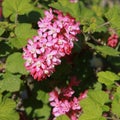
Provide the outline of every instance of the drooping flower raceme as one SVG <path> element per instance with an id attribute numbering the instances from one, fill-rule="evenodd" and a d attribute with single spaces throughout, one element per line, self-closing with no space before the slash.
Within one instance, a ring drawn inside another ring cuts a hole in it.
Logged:
<path id="1" fill-rule="evenodd" d="M 61 62 L 61 57 L 63 57 L 67 54 L 68 55 L 70 54 L 72 49 L 74 45 L 74 41 L 77 41 L 76 35 L 79 33 L 80 33 L 79 24 L 80 26 L 79 22 L 76 22 L 75 19 L 68 14 L 64 15 L 61 11 L 55 10 L 50 9 L 49 11 L 45 11 L 45 16 L 44 18 L 39 20 L 38 23 L 38 27 L 39 27 L 38 31 L 38 35 L 34 36 L 33 38 L 28 40 L 28 42 L 27 46 L 23 48 L 24 53 L 23 54 L 23 58 L 26 60 L 25 65 L 26 68 L 30 73 L 33 77 L 39 81 L 48 77 L 55 71 L 55 66 L 60 64 Z"/>
<path id="2" fill-rule="evenodd" d="M 54 116 L 54 120 L 57 118 L 55 117 L 57 117 L 64 114 L 68 116 L 70 119 L 71 120 L 78 120 L 78 117 L 81 111 L 81 108 L 79 104 L 80 100 L 81 100 L 87 97 L 87 91 L 86 91 L 82 93 L 81 93 L 79 97 L 75 97 L 74 94 L 75 92 L 72 87 L 75 86 L 79 85 L 75 83 L 79 83 L 76 81 L 72 80 L 68 86 L 64 88 L 59 89 L 57 88 L 56 88 L 52 91 L 49 93 L 50 97 L 49 99 L 50 103 L 50 105 L 54 108 L 52 109 L 52 113 Z"/>

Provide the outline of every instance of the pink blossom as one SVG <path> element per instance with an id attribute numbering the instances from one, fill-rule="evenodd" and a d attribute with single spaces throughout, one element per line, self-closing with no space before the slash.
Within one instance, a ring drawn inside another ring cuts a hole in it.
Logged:
<path id="1" fill-rule="evenodd" d="M 71 106 L 68 100 L 64 100 L 63 102 L 62 100 L 61 107 L 62 107 L 61 110 L 62 110 L 64 114 L 70 111 Z"/>
<path id="2" fill-rule="evenodd" d="M 88 90 L 86 90 L 82 93 L 81 93 L 78 99 L 81 100 L 87 97 Z"/>
<path id="3" fill-rule="evenodd" d="M 54 114 L 54 119 L 58 116 L 63 115 L 61 114 L 66 114 L 70 119 L 71 120 L 78 120 L 78 116 L 79 116 L 82 109 L 80 105 L 79 104 L 80 100 L 84 99 L 87 95 L 87 91 L 86 90 L 83 94 L 82 92 L 79 97 L 76 97 L 74 94 L 75 92 L 71 86 L 71 81 L 70 84 L 69 84 L 65 87 L 60 89 L 57 88 L 56 90 L 56 88 L 52 91 L 49 93 L 50 97 L 49 99 L 50 103 L 50 105 L 53 107 L 52 112 L 53 116 Z"/>
<path id="4" fill-rule="evenodd" d="M 61 89 L 62 94 L 66 97 L 72 97 L 72 95 L 73 95 L 75 91 L 70 87 L 65 88 Z"/>
<path id="5" fill-rule="evenodd" d="M 64 112 L 62 109 L 62 105 L 61 107 L 62 102 L 58 100 L 55 100 L 55 102 L 51 102 L 50 105 L 53 106 L 53 111 L 52 111 L 54 115 L 55 117 L 56 115 L 56 117 L 61 115 L 65 113 Z"/>
<path id="6" fill-rule="evenodd" d="M 79 33 L 80 33 L 79 24 L 80 26 L 79 22 L 76 22 L 74 18 L 67 14 L 68 15 L 64 15 L 61 11 L 55 10 L 50 9 L 49 11 L 45 11 L 45 16 L 44 18 L 39 20 L 38 23 L 38 27 L 39 27 L 38 31 L 38 35 L 34 36 L 33 37 L 33 38 L 28 40 L 28 44 L 23 49 L 24 53 L 23 54 L 23 58 L 26 60 L 25 65 L 26 69 L 30 72 L 33 77 L 39 81 L 40 81 L 46 78 L 46 77 L 50 77 L 50 76 L 55 70 L 55 66 L 61 64 L 61 58 L 65 56 L 66 55 L 70 55 L 74 46 L 74 42 L 77 41 L 76 35 Z"/>
<path id="7" fill-rule="evenodd" d="M 53 101 L 57 99 L 58 98 L 58 94 L 57 90 L 55 90 L 49 93 L 50 98 L 49 96 L 49 101 Z"/>
<path id="8" fill-rule="evenodd" d="M 107 44 L 108 46 L 113 47 L 113 48 L 117 46 L 118 42 L 118 35 L 116 34 L 112 34 L 108 39 Z"/>
<path id="9" fill-rule="evenodd" d="M 71 106 L 73 110 L 80 110 L 81 108 L 79 104 L 79 102 L 78 98 L 74 97 L 73 100 L 72 102 L 71 100 Z"/>

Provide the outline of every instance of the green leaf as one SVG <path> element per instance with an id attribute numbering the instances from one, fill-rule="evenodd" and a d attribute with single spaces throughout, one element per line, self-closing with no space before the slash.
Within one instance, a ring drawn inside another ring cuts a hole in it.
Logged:
<path id="1" fill-rule="evenodd" d="M 58 0 L 58 2 L 54 2 L 51 4 L 49 4 L 49 6 L 63 11 L 63 12 L 68 13 L 70 14 L 78 20 L 79 20 L 79 17 L 80 13 L 79 15 L 80 9 L 80 2 L 74 3 L 69 2 L 69 0 Z"/>
<path id="2" fill-rule="evenodd" d="M 97 116 L 99 117 L 95 116 L 94 117 L 95 112 L 93 113 L 91 114 L 93 115 L 87 114 L 82 114 L 79 118 L 78 120 L 105 120 L 107 119 L 102 116 Z"/>
<path id="3" fill-rule="evenodd" d="M 100 72 L 97 74 L 98 78 L 98 81 L 102 83 L 103 83 L 108 86 L 109 85 L 114 84 L 115 80 L 119 80 L 120 78 L 119 76 L 114 73 L 109 71 L 104 71 L 106 72 Z"/>
<path id="4" fill-rule="evenodd" d="M 108 46 L 95 46 L 94 44 L 87 42 L 87 45 L 93 49 L 94 49 L 98 52 L 102 54 L 104 56 L 108 56 L 106 55 L 113 56 L 119 56 L 120 54 L 120 52 L 116 50 L 115 49 Z"/>
<path id="5" fill-rule="evenodd" d="M 2 6 L 3 4 L 3 13 L 4 17 L 9 17 L 11 15 L 15 16 L 14 17 L 14 18 L 18 15 L 22 15 L 31 11 L 33 8 L 32 4 L 30 4 L 30 0 L 4 0 Z"/>
<path id="6" fill-rule="evenodd" d="M 92 91 L 92 90 L 88 92 L 88 96 L 94 101 L 102 106 L 105 105 L 103 104 L 109 100 L 108 94 L 100 90 L 98 90 Z"/>
<path id="7" fill-rule="evenodd" d="M 38 90 L 37 93 L 37 100 L 40 100 L 44 103 L 48 103 L 49 101 L 48 102 L 49 97 L 48 93 L 45 92 L 41 90 Z"/>
<path id="8" fill-rule="evenodd" d="M 83 113 L 80 117 L 79 119 L 82 120 L 99 120 L 102 114 L 102 108 L 95 102 L 90 98 L 87 98 L 83 100 L 80 102 L 80 105 L 83 109 Z"/>
<path id="9" fill-rule="evenodd" d="M 92 32 L 90 33 L 99 32 L 104 32 L 108 29 L 104 26 L 101 25 L 104 24 L 104 20 L 102 18 L 95 16 L 93 17 L 92 15 L 92 19 L 91 17 L 87 23 L 87 25 L 85 24 L 83 28 L 84 32 Z"/>
<path id="10" fill-rule="evenodd" d="M 26 45 L 29 38 L 31 38 L 36 35 L 37 31 L 36 33 L 36 30 L 32 29 L 32 28 L 31 24 L 22 23 L 24 24 L 19 24 L 15 29 L 16 38 L 12 38 L 10 41 L 13 46 L 17 48 L 21 48 L 25 46 Z"/>
<path id="11" fill-rule="evenodd" d="M 18 52 L 14 53 L 10 55 L 9 56 L 6 61 L 6 70 L 7 70 L 12 73 L 19 73 L 24 74 L 28 74 L 28 73 L 25 68 L 24 65 L 24 61 L 22 57 L 22 54 Z"/>
<path id="12" fill-rule="evenodd" d="M 40 118 L 38 117 L 42 118 L 39 120 L 48 120 L 50 115 L 50 110 L 51 110 L 49 106 L 45 104 L 44 104 L 42 108 L 38 109 L 35 110 L 33 116 L 33 117 L 37 117 Z"/>
<path id="13" fill-rule="evenodd" d="M 21 81 L 19 77 L 19 76 L 16 75 L 16 76 L 9 73 L 5 73 L 7 74 L 3 75 L 3 79 L 4 80 L 0 81 L 0 90 L 3 91 L 15 92 L 20 90 Z"/>
<path id="14" fill-rule="evenodd" d="M 116 116 L 120 117 L 120 87 L 117 87 L 117 89 L 114 95 L 114 98 L 112 102 L 112 111 Z"/>
<path id="15" fill-rule="evenodd" d="M 108 95 L 104 92 L 100 90 L 90 90 L 87 95 L 87 98 L 84 99 L 80 101 L 80 106 L 81 106 L 83 110 L 83 114 L 80 116 L 79 120 L 102 120 L 103 118 L 103 120 L 106 118 L 102 117 L 102 113 L 106 110 L 108 111 L 108 109 L 105 109 L 105 105 L 104 105 L 107 101 L 108 103 Z"/>
<path id="16" fill-rule="evenodd" d="M 0 27 L 0 36 L 4 33 L 5 29 Z"/>
<path id="17" fill-rule="evenodd" d="M 117 93 L 120 97 L 120 87 L 117 87 Z"/>
<path id="18" fill-rule="evenodd" d="M 2 100 L 2 94 L 0 92 L 0 104 Z"/>
<path id="19" fill-rule="evenodd" d="M 107 13 L 105 15 L 108 20 L 110 23 L 112 28 L 115 28 L 118 34 L 120 35 L 120 7 L 118 5 L 114 5 L 113 8 L 109 9 Z"/>
<path id="20" fill-rule="evenodd" d="M 62 115 L 58 117 L 57 116 L 56 120 L 70 120 L 68 116 L 64 115 Z"/>
<path id="21" fill-rule="evenodd" d="M 116 56 L 120 55 L 120 52 L 119 52 L 116 50 L 110 47 L 106 46 L 96 46 L 96 50 L 100 52 L 104 55 Z"/>
<path id="22" fill-rule="evenodd" d="M 16 105 L 16 104 L 13 100 L 6 98 L 8 99 L 3 99 L 3 101 L 0 101 L 0 120 L 19 120 L 19 114 L 15 111 Z"/>

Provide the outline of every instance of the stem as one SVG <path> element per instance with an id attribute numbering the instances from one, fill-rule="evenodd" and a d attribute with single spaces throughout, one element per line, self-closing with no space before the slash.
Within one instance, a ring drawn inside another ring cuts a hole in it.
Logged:
<path id="1" fill-rule="evenodd" d="M 111 117 L 107 117 L 106 116 L 107 120 L 113 120 L 113 118 Z"/>
<path id="2" fill-rule="evenodd" d="M 95 36 L 90 35 L 91 39 L 95 41 L 97 44 L 102 45 L 102 43 L 94 37 Z"/>
<path id="3" fill-rule="evenodd" d="M 110 24 L 109 20 L 108 22 L 106 22 L 98 26 L 97 28 L 104 27 L 102 26 L 109 25 Z"/>
<path id="4" fill-rule="evenodd" d="M 115 85 L 118 87 L 120 87 L 119 83 L 115 82 Z"/>
<path id="5" fill-rule="evenodd" d="M 0 41 L 4 40 L 8 40 L 8 38 L 2 37 L 0 37 Z"/>
<path id="6" fill-rule="evenodd" d="M 36 4 L 38 1 L 39 0 L 35 0 L 33 4 L 33 5 L 37 5 Z"/>
<path id="7" fill-rule="evenodd" d="M 18 14 L 16 12 L 15 19 L 15 24 L 19 23 L 18 22 Z"/>

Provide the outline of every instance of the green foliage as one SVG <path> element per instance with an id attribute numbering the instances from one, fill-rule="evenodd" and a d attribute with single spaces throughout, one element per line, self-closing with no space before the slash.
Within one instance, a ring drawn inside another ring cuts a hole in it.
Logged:
<path id="1" fill-rule="evenodd" d="M 20 85 L 21 83 L 20 76 L 16 75 L 16 76 L 9 73 L 7 73 L 3 75 L 3 79 L 4 80 L 0 81 L 0 90 L 3 91 L 15 92 L 20 90 Z"/>
<path id="2" fill-rule="evenodd" d="M 106 14 L 105 13 L 106 17 L 110 23 L 112 28 L 115 28 L 118 34 L 120 35 L 120 20 L 119 22 L 120 16 L 120 7 L 117 5 L 113 7 L 114 8 L 109 9 L 107 13 Z"/>
<path id="3" fill-rule="evenodd" d="M 57 116 L 56 120 L 70 120 L 66 115 L 62 115 L 58 117 Z"/>
<path id="4" fill-rule="evenodd" d="M 117 56 L 120 54 L 120 52 L 119 52 L 116 50 L 110 47 L 106 46 L 96 46 L 96 50 L 99 52 L 100 52 L 104 55 Z"/>
<path id="5" fill-rule="evenodd" d="M 107 85 L 111 85 L 114 84 L 115 80 L 120 80 L 120 77 L 114 73 L 109 71 L 104 71 L 106 72 L 101 71 L 103 72 L 99 72 L 97 75 L 98 77 L 98 81 L 105 84 L 107 87 Z"/>
<path id="6" fill-rule="evenodd" d="M 80 102 L 80 105 L 83 109 L 83 113 L 79 118 L 79 120 L 106 120 L 103 116 L 102 118 L 102 114 L 104 111 L 108 111 L 110 109 L 105 105 L 104 105 L 107 101 L 108 103 L 108 94 L 102 91 L 98 90 L 90 90 L 88 94 L 87 98 L 86 98 Z"/>
<path id="7" fill-rule="evenodd" d="M 87 45 L 91 47 L 96 50 L 96 52 L 100 53 L 104 56 L 108 56 L 106 55 L 113 56 L 119 56 L 120 54 L 120 52 L 108 46 L 97 46 L 93 44 L 87 42 Z"/>
<path id="8" fill-rule="evenodd" d="M 45 104 L 43 107 L 44 108 L 38 109 L 37 108 L 34 112 L 33 117 L 40 117 L 40 120 L 47 120 L 49 118 L 50 114 L 50 107 L 49 106 Z"/>
<path id="9" fill-rule="evenodd" d="M 115 92 L 114 97 L 112 103 L 112 112 L 120 118 L 120 108 L 119 110 L 120 104 L 120 87 L 117 87 L 116 94 Z"/>
<path id="10" fill-rule="evenodd" d="M 47 104 L 48 102 L 49 97 L 48 93 L 45 92 L 41 90 L 37 91 L 37 98 L 36 96 L 37 100 L 41 100 L 43 103 Z"/>
<path id="11" fill-rule="evenodd" d="M 58 0 L 58 2 L 54 2 L 51 4 L 49 4 L 49 6 L 63 11 L 63 12 L 68 13 L 70 14 L 78 20 L 79 20 L 79 17 L 80 13 L 79 15 L 80 9 L 80 7 L 79 7 L 81 3 L 74 3 L 74 4 L 69 2 L 69 0 Z M 69 4 L 69 5 L 68 6 L 68 4 Z M 75 11 L 75 9 L 76 9 L 76 10 Z"/>
<path id="12" fill-rule="evenodd" d="M 0 27 L 0 36 L 4 33 L 5 29 Z"/>
<path id="13" fill-rule="evenodd" d="M 80 101 L 81 110 L 80 113 L 79 120 L 106 120 L 111 119 L 116 120 L 120 120 L 120 53 L 120 42 L 118 37 L 118 44 L 114 47 L 108 47 L 108 39 L 112 34 L 116 34 L 120 37 L 120 1 L 110 1 L 102 2 L 105 0 L 80 0 L 76 3 L 72 3 L 68 0 L 48 0 L 3 0 L 2 5 L 2 9 L 3 17 L 0 16 L 0 83 L 0 120 L 19 120 L 19 114 L 22 114 L 21 119 L 38 120 L 44 120 L 53 119 L 52 112 L 52 108 L 49 103 L 49 92 L 56 88 L 64 87 L 68 84 L 72 77 L 76 77 L 80 81 L 80 85 L 74 88 L 76 96 L 80 95 L 84 90 L 89 90 L 86 98 Z M 61 59 L 61 65 L 55 67 L 55 71 L 52 76 L 43 81 L 37 82 L 31 77 L 27 71 L 24 66 L 24 61 L 22 57 L 23 51 L 23 47 L 25 47 L 29 39 L 36 35 L 38 27 L 36 22 L 43 17 L 44 10 L 48 9 L 51 7 L 61 11 L 66 14 L 67 13 L 74 17 L 80 24 L 81 34 L 77 36 L 79 40 L 75 44 L 72 54 Z M 69 116 L 63 115 L 56 117 L 56 120 L 70 120 Z M 93 59 L 95 55 L 97 59 Z M 17 107 L 18 112 L 15 111 Z M 23 112 L 23 108 L 26 110 Z M 24 116 L 24 112 L 27 114 Z"/>
<path id="14" fill-rule="evenodd" d="M 22 15 L 27 13 L 31 11 L 33 8 L 32 4 L 30 4 L 30 0 L 14 0 L 8 1 L 10 0 L 4 0 L 3 3 L 3 13 L 4 17 L 7 17 L 11 16 L 11 20 L 13 21 L 16 20 L 18 15 Z"/>
<path id="15" fill-rule="evenodd" d="M 6 100 L 6 98 L 4 99 L 1 98 L 3 96 L 0 96 L 0 118 L 2 120 L 19 120 L 19 116 L 17 112 L 15 111 L 16 103 L 12 100 L 7 98 Z"/>
<path id="16" fill-rule="evenodd" d="M 16 37 L 12 38 L 11 39 L 10 41 L 13 46 L 17 48 L 21 48 L 25 46 L 27 44 L 27 40 L 31 38 L 32 38 L 32 36 L 36 35 L 36 30 L 32 29 L 31 26 L 32 28 L 31 24 L 28 24 L 24 23 L 22 24 L 18 24 L 16 28 L 15 29 L 15 33 Z"/>
<path id="17" fill-rule="evenodd" d="M 28 73 L 25 69 L 24 64 L 24 60 L 22 58 L 22 54 L 18 52 L 16 52 L 12 54 L 7 58 L 6 63 L 6 70 L 7 70 L 12 73 L 16 73 L 27 74 Z M 14 66 L 14 67 L 13 68 L 13 66 Z"/>

